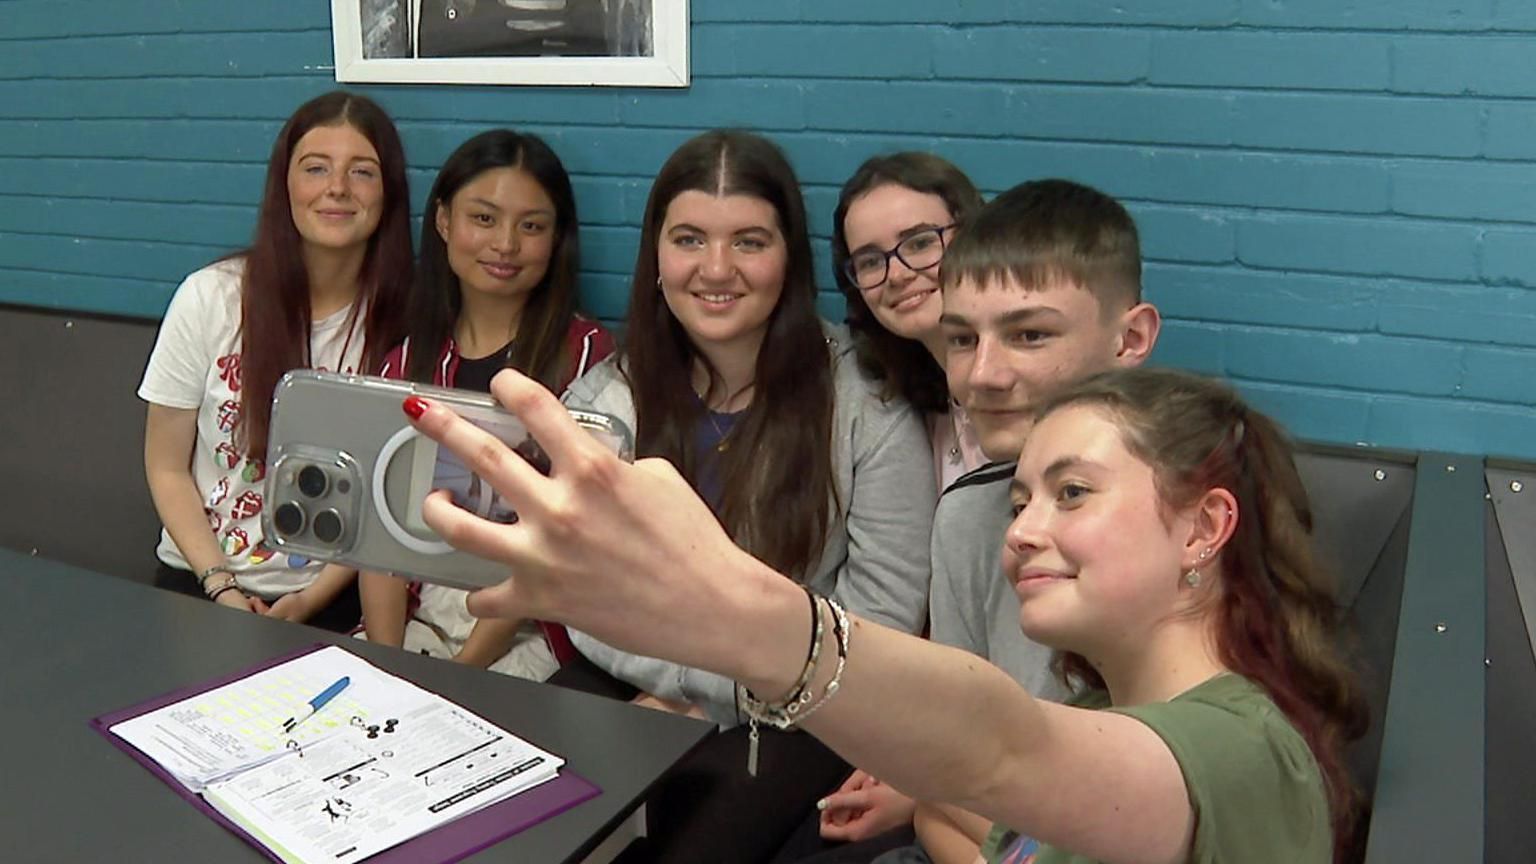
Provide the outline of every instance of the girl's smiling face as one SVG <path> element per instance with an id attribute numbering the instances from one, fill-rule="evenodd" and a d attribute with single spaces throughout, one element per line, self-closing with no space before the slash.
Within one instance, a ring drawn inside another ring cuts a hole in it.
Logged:
<path id="1" fill-rule="evenodd" d="M 1127 449 L 1111 414 L 1103 408 L 1071 404 L 1049 414 L 1033 427 L 1017 468 L 1010 493 L 1016 517 L 1006 532 L 1002 560 L 1003 573 L 1020 597 L 1020 624 L 1027 635 L 1044 644 L 1090 657 L 1107 652 L 1122 654 L 1128 645 L 1143 644 L 1158 624 L 1176 612 L 1185 546 L 1179 538 L 1187 536 L 1193 516 L 1169 513 L 1158 492 L 1153 469 Z"/>
<path id="2" fill-rule="evenodd" d="M 542 185 L 528 173 L 514 166 L 486 170 L 459 188 L 450 201 L 438 205 L 434 224 L 446 247 L 449 266 L 459 279 L 461 290 L 500 296 L 529 295 L 547 274 L 557 237 L 556 207 Z"/>
<path id="3" fill-rule="evenodd" d="M 867 258 L 873 264 L 875 256 L 889 252 L 915 235 L 921 235 L 918 242 L 931 239 L 926 249 L 913 251 L 928 256 L 936 253 L 942 258 L 942 244 L 949 239 L 950 231 L 935 233 L 952 225 L 954 218 L 943 198 L 936 194 L 919 192 L 898 184 L 888 183 L 874 188 L 855 199 L 849 206 L 844 217 L 843 233 L 851 262 Z M 893 254 L 885 261 L 886 277 L 880 284 L 859 290 L 880 326 L 907 339 L 926 340 L 936 333 L 942 308 L 937 265 L 915 271 Z M 938 249 L 930 248 L 935 241 Z"/>
<path id="4" fill-rule="evenodd" d="M 349 124 L 314 127 L 302 136 L 294 147 L 288 170 L 287 185 L 293 222 L 307 249 L 350 250 L 365 246 L 378 227 L 384 206 L 384 185 L 377 151 L 364 135 Z"/>
<path id="5" fill-rule="evenodd" d="M 716 195 L 692 190 L 678 194 L 667 207 L 658 242 L 658 267 L 665 303 L 698 348 L 736 348 L 757 351 L 783 290 L 788 253 L 775 208 L 763 198 L 739 194 Z"/>

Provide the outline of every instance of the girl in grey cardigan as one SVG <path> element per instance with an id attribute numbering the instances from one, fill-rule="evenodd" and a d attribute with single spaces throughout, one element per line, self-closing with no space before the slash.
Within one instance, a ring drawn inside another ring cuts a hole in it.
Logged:
<path id="1" fill-rule="evenodd" d="M 860 615 L 907 632 L 916 633 L 924 626 L 930 570 L 928 549 L 934 505 L 934 481 L 926 433 L 919 418 L 905 402 L 884 402 L 858 369 L 849 340 L 841 328 L 823 326 L 834 379 L 834 412 L 832 450 L 837 509 L 830 514 L 825 540 L 813 570 L 807 572 L 804 583 L 817 593 L 832 596 Z M 739 721 L 732 682 L 712 673 L 618 651 L 582 633 L 572 632 L 573 643 L 584 655 L 611 674 L 660 699 L 694 705 L 724 728 Z M 635 429 L 634 399 L 617 355 L 594 368 L 570 387 L 563 399 L 570 408 L 604 412 L 618 417 Z"/>
<path id="2" fill-rule="evenodd" d="M 804 207 L 793 171 L 773 143 L 743 132 L 711 132 L 685 143 L 660 170 L 647 201 L 629 307 L 625 352 L 596 367 L 567 390 L 567 405 L 617 415 L 635 430 L 637 455 L 669 459 L 707 502 L 734 540 L 790 578 L 841 600 L 851 611 L 914 634 L 924 624 L 930 568 L 928 549 L 936 492 L 927 436 L 919 417 L 904 402 L 886 401 L 860 373 L 847 334 L 819 321 Z M 726 729 L 674 770 L 658 794 L 648 859 L 660 862 L 766 860 L 823 792 L 844 776 L 848 766 L 808 736 L 763 729 L 760 737 L 741 728 L 734 684 L 719 675 L 614 649 L 575 631 L 574 645 L 602 671 L 641 691 L 642 704 L 707 716 Z M 569 668 L 550 679 L 559 684 L 623 692 L 608 680 L 577 681 L 593 671 Z M 749 777 L 748 759 L 761 769 Z"/>

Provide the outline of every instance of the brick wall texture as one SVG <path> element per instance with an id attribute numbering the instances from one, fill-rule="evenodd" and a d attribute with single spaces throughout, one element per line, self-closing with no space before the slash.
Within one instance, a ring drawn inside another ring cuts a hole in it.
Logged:
<path id="1" fill-rule="evenodd" d="M 1113 0 L 695 0 L 691 13 L 692 87 L 680 89 L 361 86 L 397 118 L 407 147 L 416 210 L 440 162 L 464 137 L 496 125 L 545 135 L 573 172 L 583 218 L 584 300 L 603 319 L 622 318 L 640 211 L 653 173 L 676 145 L 701 129 L 732 124 L 760 130 L 787 148 L 805 185 L 825 288 L 832 288 L 826 243 L 837 187 L 865 156 L 900 148 L 932 149 L 960 164 L 990 194 L 1027 179 L 1061 175 L 1105 189 L 1127 203 L 1143 229 L 1147 292 L 1168 318 L 1157 361 L 1226 376 L 1305 439 L 1536 458 L 1536 3 L 1513 0 L 1195 0 L 1163 4 Z M 157 318 L 182 275 L 249 240 L 269 142 L 288 113 L 303 100 L 333 87 L 329 4 L 312 0 L 116 0 L 112 3 L 0 0 L 0 302 Z M 842 304 L 828 292 L 822 308 L 836 318 Z"/>

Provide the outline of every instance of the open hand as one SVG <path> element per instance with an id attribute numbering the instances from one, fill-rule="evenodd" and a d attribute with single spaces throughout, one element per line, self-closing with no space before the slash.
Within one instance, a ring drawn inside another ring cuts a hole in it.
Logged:
<path id="1" fill-rule="evenodd" d="M 718 610 L 754 602 L 750 595 L 788 583 L 734 545 L 710 510 L 669 462 L 655 458 L 626 464 L 576 424 L 556 398 L 536 382 L 509 369 L 497 374 L 490 390 L 521 421 L 551 460 L 547 477 L 496 438 L 446 408 L 412 396 L 404 406 L 419 430 L 460 456 L 468 468 L 488 481 L 521 518 L 509 526 L 485 521 L 453 504 L 445 491 L 429 494 L 422 511 L 426 523 L 451 545 L 507 565 L 515 575 L 499 586 L 478 591 L 469 598 L 469 612 L 478 617 L 530 618 L 565 622 L 623 650 L 695 666 L 712 665 L 738 645 L 743 635 L 715 625 Z M 787 656 L 773 661 L 790 669 L 803 661 L 803 650 L 785 640 Z"/>

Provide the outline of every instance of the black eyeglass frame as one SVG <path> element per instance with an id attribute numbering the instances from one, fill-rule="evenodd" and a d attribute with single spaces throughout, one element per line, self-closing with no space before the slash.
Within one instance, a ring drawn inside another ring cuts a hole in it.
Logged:
<path id="1" fill-rule="evenodd" d="M 874 290 L 884 285 L 889 280 L 890 261 L 893 256 L 912 272 L 923 272 L 939 265 L 947 251 L 947 243 L 945 233 L 954 229 L 959 224 L 953 222 L 946 225 L 926 228 L 908 235 L 889 250 L 878 250 L 883 257 L 883 267 L 881 279 L 868 286 L 861 285 L 854 266 L 857 255 L 850 254 L 843 264 L 843 271 L 854 287 L 862 291 Z M 937 236 L 940 247 L 940 257 L 932 263 L 920 267 L 912 265 L 899 251 L 902 246 L 931 232 Z"/>

